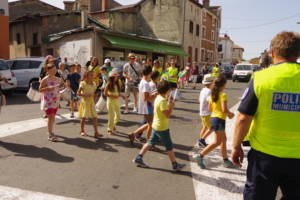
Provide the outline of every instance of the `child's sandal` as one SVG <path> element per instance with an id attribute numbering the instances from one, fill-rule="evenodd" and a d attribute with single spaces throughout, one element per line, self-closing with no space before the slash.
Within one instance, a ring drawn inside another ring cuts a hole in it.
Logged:
<path id="1" fill-rule="evenodd" d="M 133 132 L 131 133 L 128 134 L 128 135 L 131 145 L 134 146 L 134 137 L 135 139 L 134 134 Z"/>
<path id="2" fill-rule="evenodd" d="M 83 132 L 78 133 L 82 136 L 87 136 L 89 135 L 84 132 Z"/>
<path id="3" fill-rule="evenodd" d="M 56 137 L 54 133 L 51 133 L 50 135 L 49 133 L 48 140 L 53 142 L 58 141 L 57 135 Z"/>
<path id="4" fill-rule="evenodd" d="M 94 134 L 95 139 L 96 138 L 103 137 L 103 135 L 97 132 L 97 133 Z"/>
<path id="5" fill-rule="evenodd" d="M 115 135 L 116 134 L 112 131 L 108 131 L 107 134 L 111 135 Z"/>

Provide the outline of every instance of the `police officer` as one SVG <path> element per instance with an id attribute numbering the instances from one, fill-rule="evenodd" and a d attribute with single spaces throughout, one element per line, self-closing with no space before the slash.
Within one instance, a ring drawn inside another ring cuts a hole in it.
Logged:
<path id="1" fill-rule="evenodd" d="M 251 149 L 248 154 L 248 158 L 247 179 L 244 190 L 244 199 L 249 200 L 259 199 L 268 200 L 275 200 L 278 187 L 280 187 L 283 195 L 282 199 L 300 199 L 300 130 L 299 126 L 300 108 L 300 64 L 296 63 L 297 59 L 300 54 L 300 35 L 292 32 L 280 32 L 271 42 L 271 52 L 275 65 L 262 71 L 256 72 L 245 91 L 238 110 L 239 112 L 235 126 L 233 145 L 231 157 L 233 162 L 236 166 L 241 167 L 243 161 L 244 155 L 241 144 L 247 133 L 250 139 Z"/>
<path id="2" fill-rule="evenodd" d="M 217 63 L 216 63 L 214 68 L 213 66 L 212 73 L 212 77 L 215 78 L 219 76 L 220 72 L 219 64 Z"/>

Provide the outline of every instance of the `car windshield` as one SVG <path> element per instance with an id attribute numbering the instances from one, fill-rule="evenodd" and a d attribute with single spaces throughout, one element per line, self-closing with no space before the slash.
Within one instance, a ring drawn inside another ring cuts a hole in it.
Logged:
<path id="1" fill-rule="evenodd" d="M 223 66 L 222 68 L 225 70 L 230 70 L 231 69 L 230 66 Z"/>
<path id="2" fill-rule="evenodd" d="M 252 65 L 237 65 L 235 68 L 235 70 L 252 70 Z"/>
<path id="3" fill-rule="evenodd" d="M 9 68 L 5 61 L 1 60 L 0 61 L 0 70 L 8 70 Z"/>

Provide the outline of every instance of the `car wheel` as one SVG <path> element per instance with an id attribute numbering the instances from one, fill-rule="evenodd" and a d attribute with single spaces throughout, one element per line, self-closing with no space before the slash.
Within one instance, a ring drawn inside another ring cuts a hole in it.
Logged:
<path id="1" fill-rule="evenodd" d="M 2 92 L 7 96 L 11 96 L 14 92 L 14 89 L 9 89 L 11 90 L 6 90 Z"/>
<path id="2" fill-rule="evenodd" d="M 33 79 L 31 80 L 30 80 L 28 88 L 29 87 L 30 88 L 32 82 L 39 81 L 39 79 Z"/>

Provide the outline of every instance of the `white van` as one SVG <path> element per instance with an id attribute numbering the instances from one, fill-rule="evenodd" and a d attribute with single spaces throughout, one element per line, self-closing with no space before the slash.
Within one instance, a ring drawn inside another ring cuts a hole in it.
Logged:
<path id="1" fill-rule="evenodd" d="M 249 63 L 239 63 L 234 67 L 234 71 L 232 76 L 232 80 L 234 83 L 237 79 L 239 81 L 241 80 L 250 81 L 252 75 L 255 71 L 259 71 L 260 67 L 257 65 Z"/>
<path id="2" fill-rule="evenodd" d="M 8 65 L 9 65 L 11 70 L 15 75 L 17 79 L 17 88 L 20 89 L 28 89 L 33 81 L 39 81 L 41 70 L 45 62 L 45 58 L 43 57 L 30 57 L 26 58 L 14 58 L 10 60 L 7 61 Z M 54 63 L 58 69 L 58 63 L 61 61 L 55 60 Z"/>

